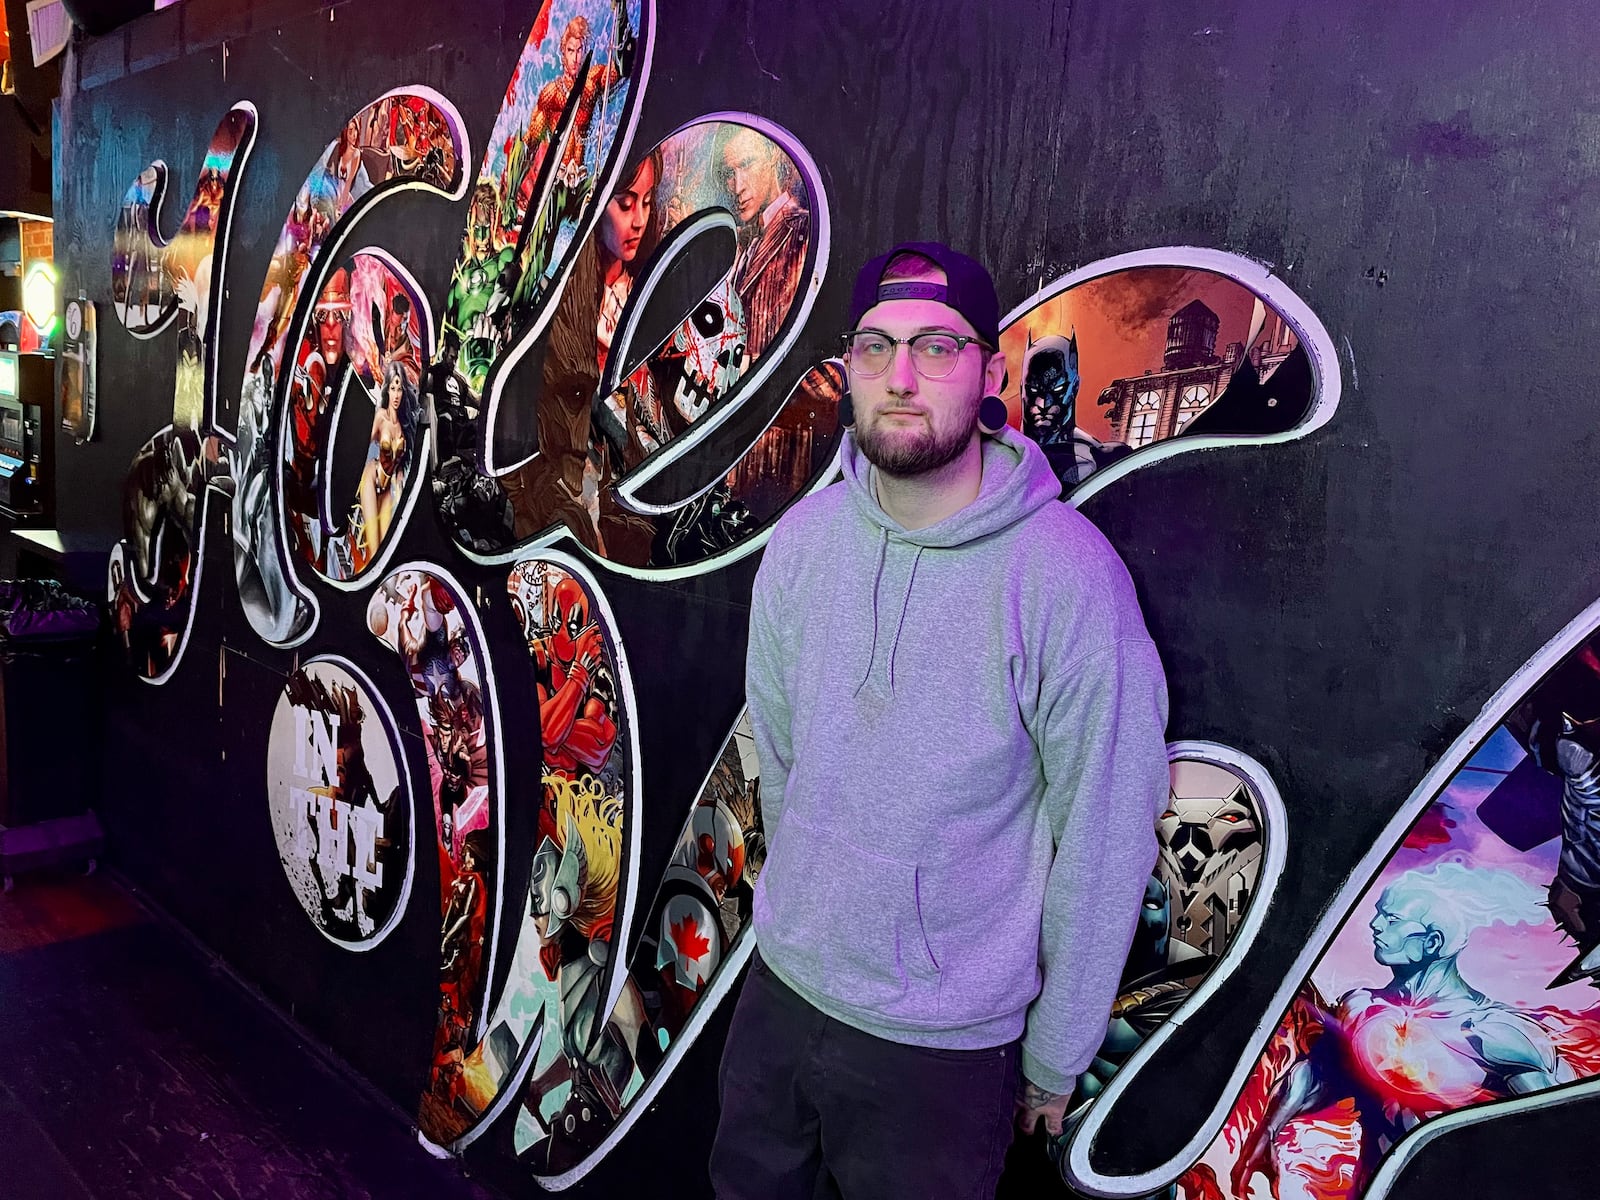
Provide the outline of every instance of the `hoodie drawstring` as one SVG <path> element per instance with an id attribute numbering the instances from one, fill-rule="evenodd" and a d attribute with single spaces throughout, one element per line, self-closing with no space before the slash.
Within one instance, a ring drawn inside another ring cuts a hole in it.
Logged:
<path id="1" fill-rule="evenodd" d="M 855 689 L 853 695 L 858 695 L 869 679 L 872 665 L 875 658 L 878 633 L 878 595 L 885 566 L 888 535 L 887 530 L 880 528 L 880 544 L 872 591 L 872 642 L 866 666 L 862 677 Z"/>
<path id="2" fill-rule="evenodd" d="M 889 669 L 890 695 L 895 695 L 895 661 L 901 634 L 908 609 L 910 596 L 914 584 L 919 563 L 925 547 L 918 546 L 911 568 L 905 591 L 902 607 L 890 652 Z"/>
<path id="3" fill-rule="evenodd" d="M 872 639 L 865 671 L 853 694 L 858 695 L 869 680 L 877 649 L 880 623 L 879 594 L 886 564 L 888 530 L 880 530 L 879 551 L 872 591 Z M 922 554 L 926 548 L 918 545 L 912 562 L 890 648 L 888 670 L 890 696 L 895 695 L 895 670 L 898 647 L 909 607 L 910 598 Z"/>

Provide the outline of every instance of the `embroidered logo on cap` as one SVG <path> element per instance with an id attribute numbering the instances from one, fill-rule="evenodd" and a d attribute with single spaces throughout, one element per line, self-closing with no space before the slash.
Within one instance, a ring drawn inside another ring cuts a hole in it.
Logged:
<path id="1" fill-rule="evenodd" d="M 892 281 L 879 284 L 876 297 L 878 302 L 903 299 L 922 299 L 948 303 L 948 288 L 944 284 L 922 281 Z"/>

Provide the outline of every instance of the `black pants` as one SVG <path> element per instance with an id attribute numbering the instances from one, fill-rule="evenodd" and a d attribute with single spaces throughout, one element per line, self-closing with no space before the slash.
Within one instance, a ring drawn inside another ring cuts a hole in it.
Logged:
<path id="1" fill-rule="evenodd" d="M 711 1177 L 718 1200 L 993 1200 L 1011 1137 L 1013 1106 L 1019 1084 L 1019 1051 L 1016 1043 L 984 1050 L 959 1051 L 914 1047 L 879 1039 L 825 1016 L 777 979 L 756 953 L 737 1005 L 720 1070 L 721 1115 L 711 1160 Z"/>

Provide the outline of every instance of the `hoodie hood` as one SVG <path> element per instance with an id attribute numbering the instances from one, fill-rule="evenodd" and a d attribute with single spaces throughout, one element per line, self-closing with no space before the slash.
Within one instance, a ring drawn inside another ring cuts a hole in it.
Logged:
<path id="1" fill-rule="evenodd" d="M 921 548 L 954 548 L 1004 530 L 1061 496 L 1061 485 L 1044 454 L 1034 442 L 1007 425 L 999 434 L 981 438 L 982 478 L 979 494 L 973 502 L 938 523 L 912 532 L 905 529 L 882 509 L 873 493 L 871 479 L 873 468 L 858 448 L 853 433 L 847 432 L 840 450 L 844 481 L 857 512 L 887 535 Z"/>
<path id="2" fill-rule="evenodd" d="M 887 693 L 895 696 L 899 645 L 924 551 L 955 549 L 1007 529 L 1060 497 L 1061 485 L 1044 454 L 1035 443 L 1008 426 L 997 435 L 982 437 L 982 477 L 979 494 L 974 501 L 941 521 L 920 530 L 907 530 L 884 511 L 873 494 L 871 465 L 861 453 L 852 434 L 847 433 L 840 449 L 844 482 L 853 507 L 875 532 L 877 544 L 868 618 L 872 630 L 854 694 L 868 686 L 875 669 L 881 671 Z M 909 563 L 891 562 L 891 544 L 899 546 L 892 556 L 897 561 L 909 556 Z"/>

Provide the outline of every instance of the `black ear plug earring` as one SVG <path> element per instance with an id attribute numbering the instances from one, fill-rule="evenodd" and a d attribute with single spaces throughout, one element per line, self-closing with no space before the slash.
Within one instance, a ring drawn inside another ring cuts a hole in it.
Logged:
<path id="1" fill-rule="evenodd" d="M 849 391 L 845 390 L 841 395 L 838 406 L 838 420 L 842 428 L 848 429 L 852 428 L 855 422 L 855 416 L 852 397 Z"/>
<path id="2" fill-rule="evenodd" d="M 978 416 L 978 424 L 983 433 L 996 437 L 1008 423 L 1008 413 L 1005 403 L 999 396 L 989 395 L 981 400 Z"/>

